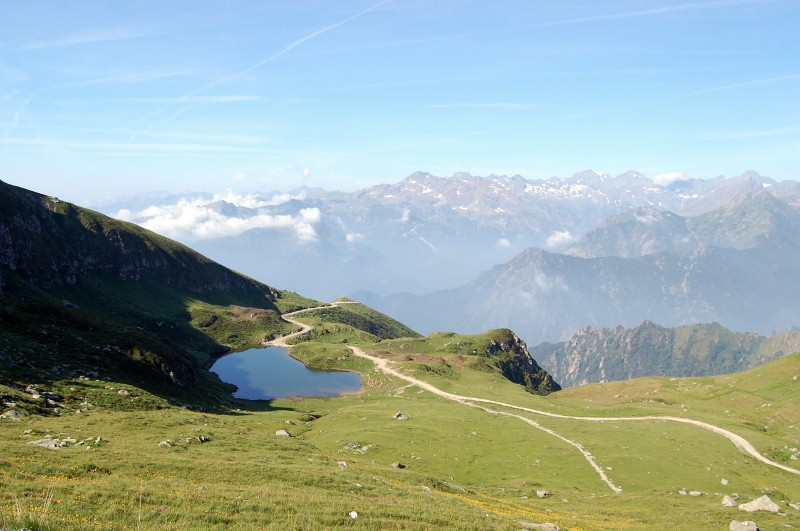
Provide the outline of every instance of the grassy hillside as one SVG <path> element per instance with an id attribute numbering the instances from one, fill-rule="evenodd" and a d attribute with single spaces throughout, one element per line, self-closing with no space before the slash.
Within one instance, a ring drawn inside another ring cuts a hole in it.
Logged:
<path id="1" fill-rule="evenodd" d="M 228 394 L 230 388 L 204 369 L 218 356 L 230 349 L 258 343 L 262 338 L 289 332 L 294 328 L 280 317 L 281 310 L 302 308 L 319 304 L 292 293 L 279 291 L 228 269 L 178 243 L 141 228 L 59 200 L 0 182 L 0 382 L 22 388 L 34 382 L 53 386 L 61 379 L 87 374 L 124 381 L 178 401 L 196 403 Z"/>
<path id="2" fill-rule="evenodd" d="M 487 365 L 479 349 L 504 338 L 496 332 L 475 336 L 447 334 L 384 341 L 341 330 L 348 343 L 307 341 L 293 348 L 292 354 L 312 365 L 361 371 L 365 388 L 358 394 L 329 399 L 299 398 L 257 402 L 229 400 L 227 413 L 190 412 L 136 386 L 94 378 L 63 378 L 60 416 L 23 415 L 20 421 L 0 419 L 0 527 L 23 525 L 41 529 L 140 528 L 287 528 L 518 529 L 521 522 L 552 522 L 564 529 L 584 530 L 686 528 L 723 530 L 732 519 L 755 519 L 763 529 L 777 528 L 800 517 L 786 502 L 800 500 L 797 477 L 752 461 L 719 435 L 698 428 L 663 421 L 591 423 L 545 417 L 514 411 L 587 448 L 624 492 L 614 495 L 572 445 L 518 419 L 484 412 L 440 397 L 374 370 L 369 361 L 354 357 L 346 345 L 357 343 L 390 360 L 395 368 L 450 391 L 549 411 L 591 416 L 660 414 L 688 416 L 721 424 L 753 441 L 762 451 L 791 466 L 792 447 L 798 447 L 800 353 L 738 375 L 693 379 L 651 378 L 573 388 L 544 397 L 532 395 Z M 768 492 L 787 516 L 760 513 L 753 516 L 720 506 L 721 495 L 737 492 L 743 502 Z M 3 403 L 38 402 L 23 390 L 0 386 Z M 47 438 L 76 441 L 54 451 L 28 443 Z M 679 494 L 682 489 L 701 491 L 700 497 Z M 544 488 L 552 493 L 544 499 L 536 494 Z M 284 428 L 292 437 L 275 437 Z M 331 329 L 344 324 L 321 322 Z"/>
<path id="3" fill-rule="evenodd" d="M 300 338 L 301 341 L 312 340 L 328 342 L 335 342 L 337 337 L 342 335 L 342 332 L 359 331 L 372 337 L 376 341 L 387 339 L 421 337 L 418 333 L 392 318 L 365 305 L 346 300 L 338 302 L 337 306 L 331 306 L 303 313 L 303 321 L 320 324 L 312 334 Z"/>

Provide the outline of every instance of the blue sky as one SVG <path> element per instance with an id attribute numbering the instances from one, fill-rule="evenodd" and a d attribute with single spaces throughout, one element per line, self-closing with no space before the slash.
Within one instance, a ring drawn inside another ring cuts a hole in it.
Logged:
<path id="1" fill-rule="evenodd" d="M 678 171 L 697 177 L 734 176 L 752 168 L 778 180 L 800 178 L 800 3 L 794 0 L 657 0 L 469 1 L 465 0 L 311 1 L 38 1 L 4 2 L 0 39 L 0 180 L 86 204 L 144 191 L 274 191 L 305 185 L 348 190 L 399 180 L 418 169 L 445 176 L 462 170 L 478 175 L 519 173 L 527 178 L 565 177 L 589 167 L 616 175 L 632 168 L 651 176 Z"/>

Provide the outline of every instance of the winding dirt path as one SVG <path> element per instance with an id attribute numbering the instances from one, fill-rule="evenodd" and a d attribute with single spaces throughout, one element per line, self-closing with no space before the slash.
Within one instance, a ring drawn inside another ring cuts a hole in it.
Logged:
<path id="1" fill-rule="evenodd" d="M 723 436 L 731 441 L 737 448 L 763 463 L 800 476 L 800 470 L 795 469 L 771 460 L 759 453 L 751 443 L 741 436 L 728 430 L 709 423 L 688 418 L 671 416 L 604 417 L 588 417 L 564 415 L 515 405 L 487 399 L 457 395 L 443 391 L 432 385 L 401 373 L 388 366 L 388 360 L 369 355 L 357 347 L 349 346 L 355 355 L 373 361 L 382 371 L 402 379 L 440 396 L 462 403 L 470 402 L 477 403 L 485 403 L 554 418 L 596 422 L 617 421 L 669 421 L 690 424 L 703 428 Z"/>
<path id="2" fill-rule="evenodd" d="M 800 475 L 800 470 L 770 460 L 757 451 L 751 443 L 741 436 L 728 430 L 709 423 L 688 418 L 671 416 L 603 417 L 588 417 L 564 415 L 515 405 L 488 399 L 458 395 L 444 391 L 428 383 L 400 372 L 389 366 L 389 360 L 367 354 L 360 348 L 352 345 L 348 347 L 356 356 L 372 361 L 380 371 L 403 380 L 411 384 L 434 394 L 467 406 L 477 408 L 490 414 L 506 416 L 518 419 L 561 440 L 577 449 L 608 486 L 617 494 L 623 490 L 613 482 L 595 460 L 594 456 L 580 444 L 567 438 L 529 418 L 521 415 L 491 409 L 479 404 L 489 404 L 552 418 L 594 422 L 661 421 L 668 421 L 689 424 L 714 432 L 728 439 L 741 451 L 766 464 L 793 474 Z M 314 327 L 291 318 L 298 314 L 341 304 L 353 303 L 349 302 L 334 302 L 329 305 L 305 309 L 285 314 L 282 317 L 289 322 L 301 327 L 301 330 L 271 341 L 268 345 L 289 348 L 288 340 L 312 331 Z"/>

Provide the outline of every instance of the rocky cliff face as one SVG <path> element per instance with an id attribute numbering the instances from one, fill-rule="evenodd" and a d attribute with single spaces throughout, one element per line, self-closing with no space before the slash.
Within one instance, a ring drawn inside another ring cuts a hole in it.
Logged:
<path id="1" fill-rule="evenodd" d="M 794 332 L 770 338 L 751 333 L 734 333 L 716 323 L 667 328 L 645 320 L 641 325 L 631 328 L 618 327 L 614 328 L 585 327 L 566 341 L 558 343 L 543 343 L 533 348 L 534 355 L 545 364 L 564 386 L 573 386 L 587 383 L 629 379 L 647 375 L 697 376 L 728 373 L 748 369 L 800 349 L 800 333 Z"/>
<path id="2" fill-rule="evenodd" d="M 538 365 L 528 350 L 524 341 L 511 331 L 506 329 L 497 331 L 495 336 L 485 349 L 486 356 L 490 359 L 492 364 L 499 368 L 504 376 L 511 381 L 523 385 L 531 392 L 537 394 L 548 394 L 561 389 L 560 385 L 554 381 L 550 374 Z"/>

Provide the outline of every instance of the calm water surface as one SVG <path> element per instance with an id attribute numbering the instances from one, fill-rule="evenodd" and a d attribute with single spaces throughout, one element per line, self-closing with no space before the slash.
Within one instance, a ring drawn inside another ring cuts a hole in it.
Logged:
<path id="1" fill-rule="evenodd" d="M 237 385 L 238 389 L 233 395 L 238 398 L 255 400 L 260 399 L 265 400 L 295 396 L 337 396 L 344 393 L 358 391 L 361 387 L 361 375 L 351 372 L 312 370 L 289 356 L 285 348 L 270 347 L 253 349 L 227 355 L 215 362 L 211 368 L 223 381 Z"/>

